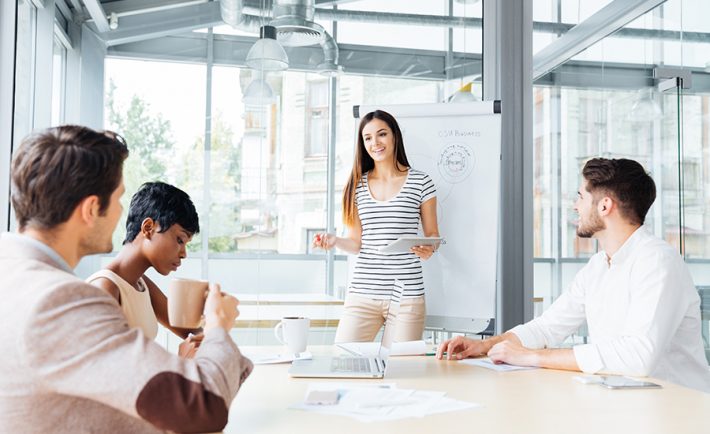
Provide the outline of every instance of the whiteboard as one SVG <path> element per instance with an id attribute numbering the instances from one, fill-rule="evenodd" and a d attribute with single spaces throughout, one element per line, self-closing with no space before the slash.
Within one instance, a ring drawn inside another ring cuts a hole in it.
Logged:
<path id="1" fill-rule="evenodd" d="M 500 102 L 485 102 L 368 106 L 354 106 L 355 118 L 378 109 L 386 111 L 396 118 L 402 131 L 406 152 L 410 165 L 429 174 L 437 187 L 437 214 L 440 234 L 447 241 L 431 259 L 423 262 L 427 316 L 427 328 L 437 328 L 453 331 L 481 332 L 485 329 L 492 330 L 496 309 L 497 267 L 499 231 L 501 138 Z"/>

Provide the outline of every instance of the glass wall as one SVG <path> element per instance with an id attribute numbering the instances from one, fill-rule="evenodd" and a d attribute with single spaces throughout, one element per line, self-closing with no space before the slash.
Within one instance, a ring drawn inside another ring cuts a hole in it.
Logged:
<path id="1" fill-rule="evenodd" d="M 332 256 L 310 246 L 314 233 L 326 230 L 331 219 L 338 234 L 346 233 L 341 223 L 341 193 L 352 167 L 357 120 L 353 118 L 353 105 L 365 104 L 433 103 L 443 101 L 463 85 L 474 80 L 473 93 L 480 97 L 481 27 L 450 30 L 443 27 L 401 25 L 411 33 L 399 42 L 385 36 L 396 34 L 387 23 L 318 22 L 328 29 L 334 29 L 342 57 L 362 56 L 363 66 L 345 67 L 343 72 L 332 78 L 298 67 L 302 50 L 287 48 L 293 66 L 281 73 L 263 73 L 240 66 L 241 60 L 220 57 L 222 52 L 240 53 L 247 33 L 222 26 L 214 28 L 212 34 L 202 29 L 185 38 L 214 39 L 214 61 L 163 61 L 147 54 L 122 56 L 120 46 L 112 49 L 105 66 L 105 124 L 123 134 L 132 150 L 126 165 L 126 191 L 124 207 L 142 182 L 160 179 L 188 191 L 199 210 L 201 231 L 188 246 L 189 256 L 178 271 L 166 277 L 148 273 L 163 289 L 174 276 L 210 279 L 241 298 L 241 316 L 235 331 L 241 344 L 275 343 L 270 328 L 284 315 L 311 316 L 316 343 L 331 343 L 347 284 L 347 256 L 338 251 Z M 363 10 L 388 14 L 405 13 L 447 16 L 447 2 L 419 3 L 358 1 L 340 5 L 341 9 Z M 244 98 L 250 83 L 263 77 L 274 97 Z M 480 7 L 456 5 L 451 14 L 480 19 Z M 412 63 L 387 66 L 388 50 L 395 48 Z M 115 249 L 119 249 L 125 229 L 119 228 L 114 240 Z M 328 207 L 328 183 L 333 185 L 332 207 Z M 432 58 L 441 59 L 440 70 L 432 69 Z M 448 46 L 463 53 L 446 56 Z M 171 52 L 161 52 L 160 59 L 171 58 Z M 104 265 L 113 255 L 108 255 L 101 260 Z M 396 67 L 397 75 L 387 72 Z M 179 59 L 180 49 L 172 55 Z"/>
<path id="2" fill-rule="evenodd" d="M 351 170 L 356 122 L 352 115 L 352 105 L 357 104 L 436 102 L 441 98 L 443 81 L 343 75 L 338 79 L 335 160 L 335 208 L 327 210 L 328 155 L 330 95 L 328 78 L 308 72 L 289 71 L 266 79 L 278 97 L 268 105 L 244 104 L 242 94 L 254 75 L 249 69 L 227 66 L 213 66 L 212 71 L 210 146 L 205 148 L 205 66 L 108 58 L 106 65 L 106 126 L 123 133 L 132 151 L 125 168 L 124 216 L 114 236 L 114 249 L 119 250 L 125 233 L 124 223 L 130 197 L 144 181 L 161 180 L 183 188 L 193 199 L 200 215 L 201 233 L 188 245 L 189 255 L 179 270 L 169 276 L 204 278 L 221 283 L 224 289 L 237 294 L 243 300 L 242 315 L 271 325 L 273 303 L 331 302 L 331 294 L 344 295 L 347 276 L 344 256 L 335 256 L 334 291 L 326 289 L 326 254 L 311 247 L 312 235 L 327 228 L 328 211 L 335 214 L 336 231 L 342 235 L 340 200 L 343 187 Z M 241 342 L 260 343 L 272 334 L 245 330 L 240 337 Z M 336 319 L 339 307 L 326 304 L 313 314 L 318 318 Z M 180 93 L 172 92 L 178 83 L 191 83 L 191 90 Z M 168 284 L 169 278 L 148 273 L 162 288 Z M 112 256 L 106 256 L 101 263 L 106 264 Z"/>
<path id="3" fill-rule="evenodd" d="M 352 105 L 444 102 L 458 89 L 473 81 L 473 95 L 481 96 L 482 2 L 437 1 L 428 2 L 359 0 L 338 4 L 339 12 L 363 11 L 372 15 L 367 19 L 333 22 L 315 18 L 338 41 L 344 71 L 331 78 L 314 72 L 323 54 L 319 46 L 287 49 L 294 63 L 288 71 L 265 76 L 274 98 L 256 103 L 243 101 L 246 88 L 257 76 L 242 63 L 255 34 L 225 26 L 168 36 L 142 42 L 111 46 L 105 64 L 105 125 L 124 134 L 132 149 L 125 171 L 127 191 L 124 208 L 142 182 L 163 179 L 189 192 L 200 212 L 202 231 L 189 244 L 189 257 L 174 275 L 218 281 L 242 297 L 245 327 L 264 328 L 283 314 L 307 314 L 298 307 L 308 303 L 315 319 L 338 318 L 338 304 L 347 284 L 346 255 L 327 255 L 311 248 L 310 238 L 333 222 L 336 233 L 346 233 L 341 221 L 340 196 L 352 165 L 356 120 L 352 115 Z M 701 291 L 710 293 L 710 247 L 710 114 L 710 33 L 707 2 L 668 0 L 537 80 L 534 89 L 534 233 L 536 313 L 549 304 L 565 289 L 576 272 L 597 249 L 593 242 L 575 237 L 573 205 L 582 166 L 592 155 L 638 158 L 652 173 L 659 187 L 658 199 L 648 215 L 647 226 L 681 250 Z M 49 29 L 36 29 L 38 10 L 31 1 L 18 0 L 14 129 L 15 145 L 35 127 L 63 122 L 68 48 L 55 38 L 53 49 L 44 49 Z M 554 0 L 534 0 L 533 52 L 537 52 L 610 3 Z M 654 70 L 658 66 L 689 70 L 692 80 L 661 92 Z M 51 63 L 52 83 L 36 91 L 36 75 L 48 73 L 47 62 Z M 427 21 L 427 16 L 458 18 L 452 28 Z M 397 13 L 423 16 L 405 25 L 397 21 Z M 119 247 L 126 231 L 122 220 L 113 240 Z M 49 59 L 36 59 L 38 40 Z M 38 108 L 45 108 L 50 115 L 36 123 Z M 151 274 L 163 288 L 169 279 Z M 93 268 L 111 259 L 106 255 Z M 41 7 L 39 14 L 54 13 Z"/>
<path id="4" fill-rule="evenodd" d="M 198 209 L 202 208 L 203 190 L 203 158 L 205 126 L 205 93 L 206 67 L 202 65 L 134 60 L 119 60 L 107 59 L 105 65 L 105 88 L 104 103 L 105 127 L 123 135 L 129 145 L 130 155 L 125 164 L 124 179 L 127 193 L 123 196 L 124 215 L 114 235 L 114 248 L 119 249 L 125 236 L 125 217 L 131 197 L 144 182 L 161 181 L 173 184 L 184 190 L 190 195 Z M 201 244 L 199 234 L 190 245 L 190 253 L 199 252 Z"/>
<path id="5" fill-rule="evenodd" d="M 447 29 L 440 27 L 432 27 L 425 24 L 416 25 L 363 23 L 357 22 L 340 22 L 338 26 L 338 41 L 347 44 L 357 44 L 375 46 L 403 48 L 412 48 L 428 50 L 446 50 Z M 351 2 L 345 2 L 338 7 L 342 10 L 428 15 L 442 16 L 447 14 L 447 1 L 414 2 L 406 0 L 393 0 L 385 2 L 374 0 L 362 0 Z"/>
<path id="6" fill-rule="evenodd" d="M 566 289 L 575 274 L 597 250 L 595 241 L 575 237 L 576 215 L 572 208 L 580 181 L 580 169 L 588 159 L 596 156 L 636 159 L 650 171 L 657 185 L 657 198 L 646 219 L 646 227 L 679 249 L 689 265 L 700 291 L 710 283 L 710 216 L 708 178 L 710 171 L 710 72 L 707 68 L 710 50 L 710 26 L 701 17 L 710 13 L 710 3 L 669 0 L 575 56 L 536 81 L 534 88 L 534 183 L 533 190 L 534 212 L 535 296 L 539 305 L 538 313 Z M 549 19 L 554 22 L 569 2 L 536 2 L 535 9 L 545 9 Z M 692 77 L 677 86 L 669 70 L 682 78 L 689 72 Z M 707 312 L 703 326 L 707 346 L 708 327 Z M 569 22 L 563 12 L 561 22 Z"/>
<path id="7" fill-rule="evenodd" d="M 15 73 L 16 79 L 15 84 L 14 109 L 14 146 L 19 145 L 20 140 L 32 130 L 34 109 L 34 85 L 36 30 L 36 8 L 27 0 L 19 0 L 17 6 L 17 44 L 15 54 Z"/>

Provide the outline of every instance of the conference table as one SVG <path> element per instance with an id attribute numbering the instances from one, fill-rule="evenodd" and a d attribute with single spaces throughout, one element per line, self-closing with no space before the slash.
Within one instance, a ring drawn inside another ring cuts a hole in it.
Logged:
<path id="1" fill-rule="evenodd" d="M 542 369 L 522 371 L 501 372 L 451 361 L 441 361 L 432 356 L 389 357 L 385 380 L 297 379 L 288 377 L 288 364 L 258 365 L 240 390 L 231 407 L 226 433 L 302 433 L 373 434 L 382 433 L 431 434 L 447 432 L 468 433 L 587 433 L 710 434 L 710 395 L 656 379 L 650 380 L 663 385 L 662 389 L 635 389 L 613 390 L 594 384 L 582 384 L 572 378 L 580 373 Z M 450 398 L 481 404 L 477 408 L 393 421 L 365 423 L 346 417 L 288 409 L 291 405 L 303 402 L 307 385 L 317 381 L 395 383 L 398 388 L 439 391 L 445 391 Z M 308 350 L 315 354 L 328 354 L 334 351 L 331 347 L 310 346 Z M 256 351 L 279 353 L 280 347 L 259 347 Z M 254 347 L 244 351 L 255 351 Z"/>

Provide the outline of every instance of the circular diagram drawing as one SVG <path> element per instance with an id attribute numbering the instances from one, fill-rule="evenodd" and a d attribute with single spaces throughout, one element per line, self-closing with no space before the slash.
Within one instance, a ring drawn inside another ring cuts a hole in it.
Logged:
<path id="1" fill-rule="evenodd" d="M 438 164 L 438 169 L 444 180 L 450 183 L 459 183 L 466 179 L 472 171 L 475 164 L 475 157 L 471 148 L 465 144 L 459 143 L 453 143 L 445 146 L 440 153 Z"/>

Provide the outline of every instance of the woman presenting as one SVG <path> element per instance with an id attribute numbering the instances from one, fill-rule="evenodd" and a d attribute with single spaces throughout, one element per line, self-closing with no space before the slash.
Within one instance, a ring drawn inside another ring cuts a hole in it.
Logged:
<path id="1" fill-rule="evenodd" d="M 403 236 L 417 236 L 420 222 L 425 236 L 439 236 L 437 223 L 435 187 L 430 177 L 424 172 L 411 168 L 406 157 L 401 131 L 394 117 L 386 112 L 378 110 L 364 115 L 359 126 L 353 169 L 343 193 L 343 220 L 348 230 L 346 238 L 337 237 L 333 234 L 315 234 L 313 246 L 326 249 L 336 248 L 358 255 L 344 304 L 344 313 L 336 333 L 335 342 L 372 341 L 386 319 L 395 278 L 405 284 L 395 332 L 395 341 L 419 340 L 422 336 L 425 316 L 424 285 L 421 262 L 430 258 L 435 250 L 434 246 L 418 246 L 405 253 L 381 253 L 379 249 Z"/>

